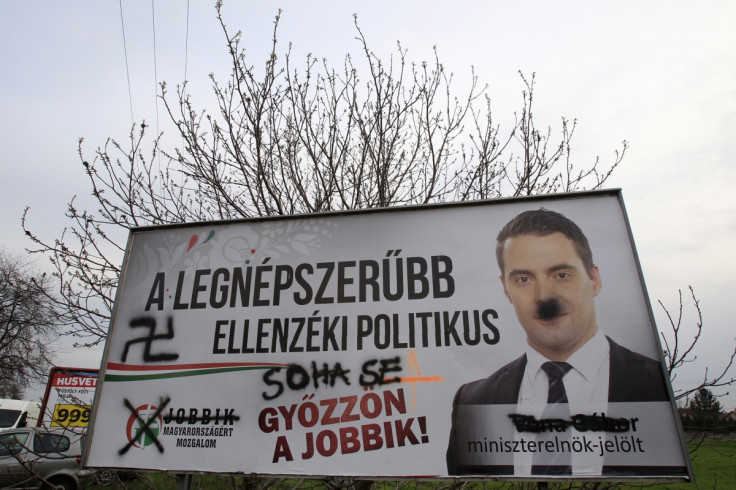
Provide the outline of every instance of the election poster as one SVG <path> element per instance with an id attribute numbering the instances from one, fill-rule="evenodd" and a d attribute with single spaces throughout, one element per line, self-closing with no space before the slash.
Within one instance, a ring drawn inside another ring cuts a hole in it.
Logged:
<path id="1" fill-rule="evenodd" d="M 485 477 L 504 478 L 691 479 L 692 471 L 663 364 L 656 329 L 620 190 L 535 197 L 131 229 L 97 390 L 85 463 L 93 467 L 283 475 L 412 478 Z"/>

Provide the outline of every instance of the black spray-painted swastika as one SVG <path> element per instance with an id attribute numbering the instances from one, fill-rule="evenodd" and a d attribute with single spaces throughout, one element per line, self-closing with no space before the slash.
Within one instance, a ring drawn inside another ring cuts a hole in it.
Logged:
<path id="1" fill-rule="evenodd" d="M 131 340 L 126 343 L 121 358 L 121 362 L 126 362 L 130 346 L 139 343 L 144 343 L 143 362 L 161 362 L 172 361 L 178 359 L 179 353 L 168 353 L 152 354 L 151 349 L 153 341 L 160 340 L 169 340 L 174 338 L 173 320 L 169 316 L 166 323 L 167 328 L 165 333 L 156 334 L 156 322 L 155 318 L 149 316 L 147 317 L 140 317 L 132 319 L 129 324 L 131 328 L 145 327 L 148 328 L 148 335 Z"/>

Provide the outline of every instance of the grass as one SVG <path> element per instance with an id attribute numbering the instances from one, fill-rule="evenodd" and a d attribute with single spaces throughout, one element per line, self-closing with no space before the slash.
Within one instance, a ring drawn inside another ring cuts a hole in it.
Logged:
<path id="1" fill-rule="evenodd" d="M 695 484 L 688 483 L 674 484 L 668 484 L 661 487 L 674 490 L 685 489 L 689 490 L 702 489 L 736 489 L 736 439 L 705 439 L 691 456 L 695 473 Z M 690 443 L 691 447 L 696 443 Z"/>
<path id="2" fill-rule="evenodd" d="M 712 439 L 690 442 L 691 450 L 697 445 L 697 450 L 691 455 L 696 478 L 696 483 L 647 483 L 632 485 L 622 485 L 618 488 L 631 490 L 644 488 L 678 490 L 736 489 L 736 439 Z M 128 490 L 158 489 L 162 490 L 177 489 L 176 475 L 161 473 L 148 473 L 132 481 L 106 486 L 95 485 L 87 488 L 101 490 L 115 488 L 124 488 Z M 206 489 L 221 490 L 255 488 L 246 484 L 248 477 L 238 476 L 232 477 L 221 475 L 192 475 L 191 489 Z M 536 489 L 537 485 L 532 482 L 485 482 L 477 481 L 467 485 L 464 489 L 506 489 L 511 490 Z M 310 489 L 325 488 L 325 484 L 318 480 L 294 478 L 282 481 L 269 488 L 276 489 Z M 446 488 L 449 482 L 405 481 L 399 487 L 404 490 L 428 490 Z M 380 482 L 375 488 L 379 490 L 392 490 L 397 488 L 397 482 Z M 572 486 L 568 483 L 550 485 L 550 489 L 595 488 L 589 484 L 585 487 Z M 598 488 L 612 488 L 611 484 L 603 484 Z"/>

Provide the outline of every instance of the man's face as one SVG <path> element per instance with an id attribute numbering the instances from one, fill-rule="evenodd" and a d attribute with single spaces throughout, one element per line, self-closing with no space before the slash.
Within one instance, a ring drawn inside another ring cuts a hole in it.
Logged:
<path id="1" fill-rule="evenodd" d="M 504 274 L 501 278 L 506 296 L 514 306 L 518 318 L 527 335 L 529 345 L 551 360 L 564 361 L 593 336 L 597 330 L 594 300 L 601 288 L 601 282 L 598 270 L 596 266 L 589 275 L 575 249 L 574 243 L 563 234 L 556 232 L 546 236 L 522 235 L 509 238 L 505 243 L 503 252 Z"/>

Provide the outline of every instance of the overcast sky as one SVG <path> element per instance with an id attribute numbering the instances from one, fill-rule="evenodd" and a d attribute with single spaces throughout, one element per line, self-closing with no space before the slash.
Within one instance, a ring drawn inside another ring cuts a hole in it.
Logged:
<path id="1" fill-rule="evenodd" d="M 676 379 L 675 388 L 696 384 L 708 365 L 715 372 L 736 346 L 732 308 L 736 286 L 736 182 L 734 159 L 736 148 L 736 3 L 728 1 L 493 2 L 487 1 L 245 2 L 225 1 L 224 16 L 231 31 L 241 30 L 251 63 L 261 65 L 267 54 L 278 6 L 284 9 L 279 28 L 280 54 L 293 42 L 293 59 L 302 61 L 308 52 L 339 68 L 346 52 L 358 53 L 353 13 L 375 54 L 385 59 L 395 52 L 398 39 L 412 61 L 430 60 L 435 45 L 447 70 L 455 73 L 460 89 L 473 66 L 481 82 L 488 84 L 495 114 L 503 124 L 520 107 L 522 84 L 517 71 L 536 72 L 536 124 L 558 126 L 562 115 L 579 120 L 573 143 L 573 159 L 582 166 L 599 156 L 605 164 L 624 138 L 631 144 L 623 163 L 606 187 L 621 187 L 659 328 L 667 326 L 657 299 L 676 312 L 679 291 L 692 284 L 704 310 L 704 333 L 695 360 Z M 171 133 L 162 105 L 156 106 L 156 81 L 166 81 L 172 89 L 186 77 L 196 106 L 207 106 L 211 100 L 209 73 L 224 81 L 230 69 L 213 1 L 190 1 L 187 41 L 187 4 L 181 1 L 141 2 L 122 1 L 125 43 L 119 1 L 84 0 L 72 2 L 0 2 L 0 134 L 3 150 L 0 159 L 2 245 L 9 251 L 21 251 L 28 246 L 19 224 L 25 206 L 31 206 L 30 228 L 51 240 L 63 231 L 65 204 L 76 194 L 80 205 L 92 206 L 85 177 L 76 149 L 80 136 L 89 155 L 109 137 L 125 139 L 134 120 Z M 101 353 L 65 353 L 59 363 L 98 367 Z M 722 398 L 725 408 L 736 408 L 736 395 Z M 684 321 L 693 326 L 691 313 Z"/>

